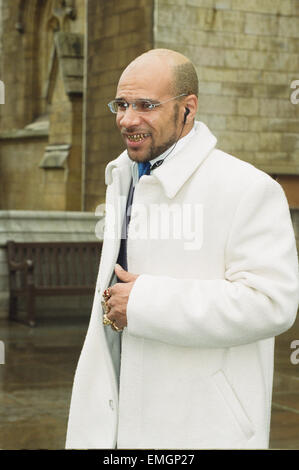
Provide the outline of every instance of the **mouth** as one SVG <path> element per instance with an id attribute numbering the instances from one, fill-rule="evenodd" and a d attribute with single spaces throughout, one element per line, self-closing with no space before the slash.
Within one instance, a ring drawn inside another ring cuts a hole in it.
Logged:
<path id="1" fill-rule="evenodd" d="M 150 136 L 150 134 L 148 133 L 137 133 L 133 134 L 125 134 L 125 136 L 129 144 L 134 144 L 143 142 L 144 140 Z"/>

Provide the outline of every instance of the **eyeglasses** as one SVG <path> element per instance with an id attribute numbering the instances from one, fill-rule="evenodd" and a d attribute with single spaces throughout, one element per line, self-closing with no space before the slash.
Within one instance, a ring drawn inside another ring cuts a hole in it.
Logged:
<path id="1" fill-rule="evenodd" d="M 181 94 L 171 98 L 165 101 L 161 102 L 154 102 L 148 99 L 137 99 L 132 102 L 128 102 L 123 99 L 115 99 L 108 103 L 109 108 L 112 113 L 116 114 L 119 112 L 125 112 L 129 107 L 131 103 L 133 110 L 139 113 L 144 113 L 152 111 L 157 107 L 170 101 L 179 98 L 183 96 L 187 96 L 187 94 Z"/>

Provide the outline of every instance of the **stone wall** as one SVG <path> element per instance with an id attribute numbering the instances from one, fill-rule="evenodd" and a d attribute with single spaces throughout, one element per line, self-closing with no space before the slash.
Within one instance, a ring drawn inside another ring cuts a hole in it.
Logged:
<path id="1" fill-rule="evenodd" d="M 0 134 L 1 155 L 0 162 L 0 210 L 81 210 L 81 167 L 82 147 L 81 143 L 82 125 L 82 99 L 73 101 L 72 119 L 58 126 L 62 136 L 63 129 L 70 127 L 70 132 L 64 136 L 63 142 L 70 145 L 64 152 L 66 156 L 64 161 L 59 162 L 52 154 L 63 155 L 61 150 L 65 145 L 49 146 L 48 136 L 48 129 L 34 130 L 27 129 L 21 130 L 9 131 Z M 45 161 L 45 157 L 49 154 L 50 160 Z M 47 154 L 46 149 L 51 149 Z"/>
<path id="2" fill-rule="evenodd" d="M 83 78 L 83 66 L 84 46 L 83 35 L 63 33 L 62 32 L 55 35 L 55 58 L 52 62 L 52 71 L 49 75 L 48 90 L 48 98 L 51 108 L 49 119 L 49 145 L 48 149 L 50 161 L 52 154 L 60 156 L 61 162 L 55 167 L 48 166 L 45 161 L 45 172 L 55 180 L 58 168 L 63 175 L 64 187 L 60 199 L 60 210 L 81 210 L 82 148 Z M 59 151 L 57 144 L 69 148 L 65 155 Z"/>
<path id="3" fill-rule="evenodd" d="M 5 105 L 0 106 L 0 127 L 1 131 L 9 129 L 22 128 L 26 123 L 26 115 L 31 106 L 26 106 L 27 99 L 25 95 L 30 93 L 30 89 L 25 90 L 25 84 L 26 76 L 24 68 L 24 55 L 22 58 L 23 39 L 15 28 L 15 24 L 17 16 L 17 12 L 18 2 L 9 2 L 2 0 L 2 7 L 1 24 L 2 34 L 0 47 L 2 52 L 1 57 L 1 78 L 4 82 L 6 87 L 6 96 Z M 27 76 L 31 72 L 28 70 Z"/>
<path id="4" fill-rule="evenodd" d="M 3 30 L 1 18 L 3 17 L 2 7 L 3 9 L 2 0 L 0 0 L 0 80 L 3 80 L 2 67 L 2 57 L 3 53 L 2 48 L 2 32 Z"/>
<path id="5" fill-rule="evenodd" d="M 199 107 L 198 118 L 207 123 L 218 138 L 219 147 L 228 152 L 255 165 L 273 175 L 279 175 L 280 183 L 284 186 L 291 205 L 298 208 L 299 179 L 299 106 L 291 103 L 290 96 L 292 91 L 290 85 L 292 81 L 299 78 L 299 2 L 291 0 L 252 0 L 248 2 L 241 0 L 155 0 L 155 11 L 154 46 L 174 49 L 188 56 L 196 65 L 200 84 Z M 296 178 L 288 178 L 294 174 Z"/>
<path id="6" fill-rule="evenodd" d="M 295 234 L 297 247 L 298 254 L 299 256 L 299 210 L 297 209 L 291 209 L 291 216 L 294 230 Z"/>
<path id="7" fill-rule="evenodd" d="M 85 139 L 85 158 L 84 195 L 84 210 L 93 211 L 97 205 L 104 201 L 105 195 L 104 172 L 106 164 L 117 156 L 124 148 L 115 125 L 115 118 L 110 112 L 107 106 L 108 102 L 115 97 L 116 87 L 120 74 L 130 61 L 146 50 L 152 48 L 153 23 L 152 19 L 153 11 L 153 0 L 124 0 L 115 3 L 108 0 L 100 1 L 88 1 L 87 6 L 87 31 L 88 38 L 87 51 L 86 78 Z"/>
<path id="8" fill-rule="evenodd" d="M 76 16 L 71 20 L 66 14 L 63 8 L 56 9 L 57 15 L 54 15 L 55 4 L 59 3 L 55 0 L 32 0 L 20 1 L 2 0 L 2 16 L 0 20 L 0 28 L 3 32 L 0 48 L 2 52 L 2 66 L 3 80 L 6 84 L 7 96 L 5 107 L 0 111 L 0 131 L 22 128 L 29 124 L 39 115 L 48 112 L 46 103 L 43 98 L 44 88 L 47 77 L 53 44 L 54 32 L 64 28 L 69 32 L 84 33 L 85 19 L 85 0 L 76 0 Z"/>
<path id="9" fill-rule="evenodd" d="M 40 135 L 35 135 L 31 132 L 22 132 L 13 131 L 2 135 L 0 139 L 1 152 L 0 165 L 0 210 L 9 208 L 19 210 L 30 207 L 33 210 L 40 209 L 46 209 L 47 203 L 47 186 L 52 183 L 47 180 L 47 177 L 39 167 L 48 138 L 47 133 L 40 133 Z M 53 200 L 53 204 L 52 208 L 57 208 L 57 197 L 52 191 Z M 56 185 L 55 191 L 58 189 Z"/>
<path id="10" fill-rule="evenodd" d="M 5 82 L 6 94 L 5 105 L 0 105 L 0 209 L 15 210 L 81 210 L 82 194 L 81 190 L 82 170 L 82 120 L 83 98 L 83 66 L 85 15 L 86 0 L 77 0 L 73 2 L 75 12 L 70 12 L 65 3 L 54 0 L 33 0 L 19 1 L 1 0 L 0 31 L 0 78 Z"/>

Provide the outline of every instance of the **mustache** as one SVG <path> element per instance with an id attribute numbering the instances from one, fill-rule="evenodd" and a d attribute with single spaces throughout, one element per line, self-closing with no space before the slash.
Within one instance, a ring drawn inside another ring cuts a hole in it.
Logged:
<path id="1" fill-rule="evenodd" d="M 125 128 L 121 129 L 121 133 L 122 135 L 131 134 L 137 134 L 135 133 L 142 134 L 151 134 L 147 131 L 149 130 L 140 129 L 133 127 L 135 128 L 131 127 L 133 128 Z"/>

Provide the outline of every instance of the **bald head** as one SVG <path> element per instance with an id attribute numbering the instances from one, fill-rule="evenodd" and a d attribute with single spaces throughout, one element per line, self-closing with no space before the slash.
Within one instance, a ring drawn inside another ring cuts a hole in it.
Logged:
<path id="1" fill-rule="evenodd" d="M 198 91 L 197 78 L 194 67 L 188 58 L 177 52 L 165 49 L 155 49 L 142 54 L 129 64 L 120 77 L 116 93 L 118 103 L 126 103 L 126 106 L 118 108 L 116 115 L 116 123 L 120 130 L 127 148 L 128 154 L 131 159 L 138 162 L 149 161 L 165 152 L 181 138 L 188 134 L 193 127 L 198 103 L 197 95 Z M 136 106 L 137 100 L 139 104 L 145 102 L 155 104 L 153 108 L 143 108 L 138 111 Z"/>
<path id="2" fill-rule="evenodd" d="M 168 79 L 169 86 L 173 95 L 176 96 L 183 94 L 190 95 L 194 94 L 194 95 L 198 96 L 198 80 L 195 68 L 191 61 L 181 53 L 167 49 L 153 49 L 144 53 L 131 62 L 125 70 L 122 76 L 133 71 L 137 75 L 138 70 L 143 71 L 148 67 L 150 70 L 154 68 L 162 72 Z"/>

